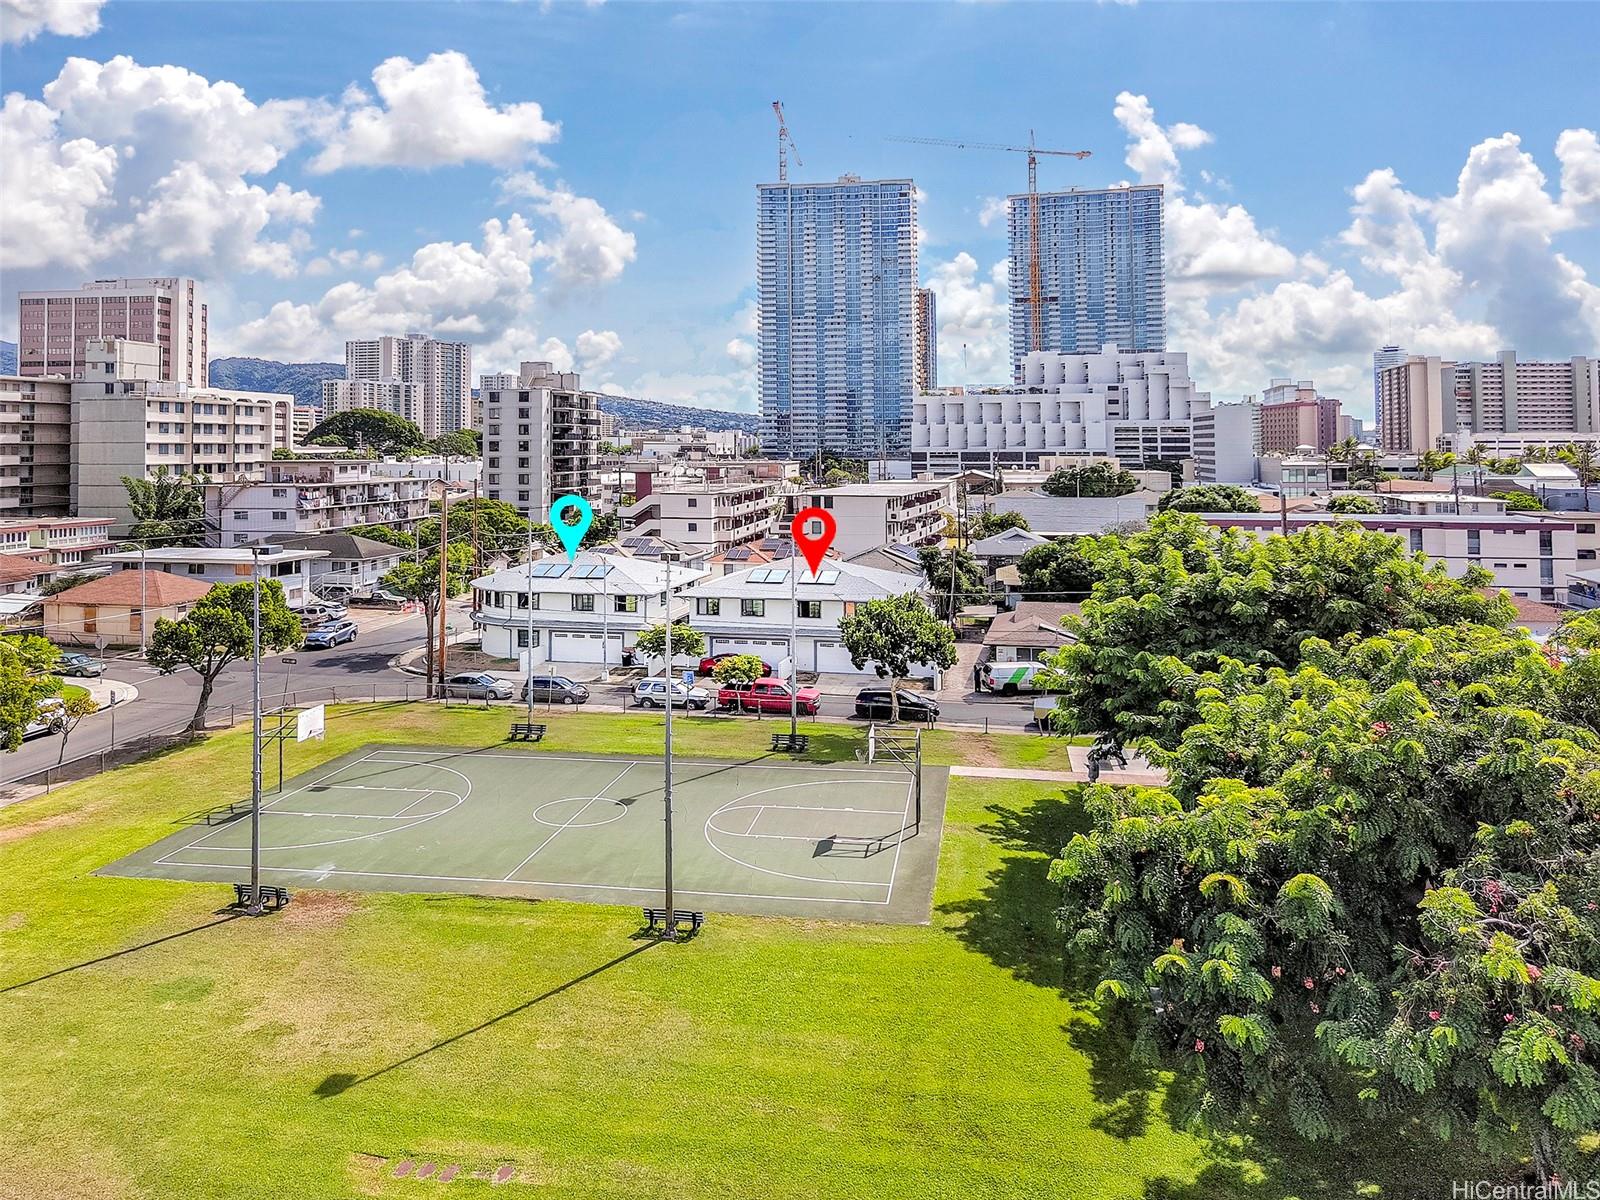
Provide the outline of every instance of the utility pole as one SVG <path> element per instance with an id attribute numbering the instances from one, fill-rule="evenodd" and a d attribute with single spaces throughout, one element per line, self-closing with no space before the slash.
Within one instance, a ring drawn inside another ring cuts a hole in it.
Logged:
<path id="1" fill-rule="evenodd" d="M 791 747 L 797 744 L 798 728 L 798 656 L 797 633 L 797 581 L 801 560 L 793 551 L 797 548 L 791 545 L 791 627 L 789 643 L 790 671 L 789 684 L 791 695 Z"/>
<path id="2" fill-rule="evenodd" d="M 448 571 L 447 558 L 448 504 L 449 494 L 446 488 L 441 494 L 438 595 L 437 638 L 438 647 L 437 690 L 436 695 L 442 698 L 445 694 L 447 639 L 447 585 Z"/>
<path id="3" fill-rule="evenodd" d="M 610 605 L 608 583 L 609 562 L 606 561 L 605 556 L 597 553 L 596 557 L 600 559 L 602 598 L 602 682 L 609 682 L 609 615 Z"/>
<path id="4" fill-rule="evenodd" d="M 672 794 L 673 772 L 672 743 L 673 669 L 671 597 L 671 566 L 675 552 L 664 549 L 662 557 L 665 568 L 665 706 L 664 773 L 665 925 L 665 940 L 676 941 L 676 917 L 673 872 L 673 807 Z"/>
<path id="5" fill-rule="evenodd" d="M 534 608 L 532 578 L 532 568 L 534 561 L 534 547 L 532 526 L 530 522 L 527 530 L 526 605 L 527 618 L 526 627 L 526 640 L 525 685 L 528 723 L 532 723 L 534 707 L 534 699 L 531 685 L 533 676 Z"/>
<path id="6" fill-rule="evenodd" d="M 146 654 L 146 629 L 148 622 L 147 589 L 147 570 L 146 555 L 148 547 L 147 540 L 140 543 L 140 617 L 139 621 L 140 641 L 140 652 L 141 658 Z"/>
<path id="7" fill-rule="evenodd" d="M 253 615 L 252 644 L 252 760 L 250 892 L 247 913 L 258 917 L 262 912 L 260 881 L 260 825 L 262 778 L 262 739 L 263 731 L 261 685 L 261 596 L 260 561 L 261 545 L 251 546 L 252 559 Z"/>
<path id="8" fill-rule="evenodd" d="M 473 577 L 476 578 L 481 572 L 478 526 L 479 481 L 473 480 L 473 505 L 471 515 Z"/>

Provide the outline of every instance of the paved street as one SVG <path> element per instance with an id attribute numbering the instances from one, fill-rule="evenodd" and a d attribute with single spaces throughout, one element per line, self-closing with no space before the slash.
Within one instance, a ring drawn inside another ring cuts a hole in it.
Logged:
<path id="1" fill-rule="evenodd" d="M 395 657 L 421 643 L 424 631 L 421 616 L 374 610 L 351 610 L 362 630 L 356 642 L 328 650 L 300 650 L 287 665 L 283 656 L 268 656 L 263 663 L 263 692 L 267 706 L 277 704 L 285 692 L 304 704 L 332 698 L 358 698 L 362 694 L 384 696 L 423 695 L 423 679 L 390 666 Z M 110 659 L 105 681 L 109 689 L 119 682 L 134 684 L 140 699 L 87 717 L 70 737 L 68 757 L 77 757 L 111 747 L 114 732 L 117 746 L 150 734 L 172 731 L 188 721 L 198 698 L 198 681 L 190 671 L 164 676 L 135 657 Z M 1016 731 L 1031 725 L 1031 700 L 970 695 L 970 677 L 956 696 L 953 682 L 940 696 L 941 722 Z M 43 736 L 0 758 L 0 785 L 55 764 L 60 750 L 59 736 Z M 211 702 L 212 720 L 227 719 L 230 704 L 240 716 L 249 712 L 252 670 L 248 661 L 235 663 L 218 678 Z M 824 680 L 822 717 L 851 718 L 856 691 L 876 680 L 845 684 L 836 677 Z M 630 704 L 631 682 L 606 685 L 591 680 L 592 707 L 621 710 Z M 469 627 L 467 609 L 452 606 L 450 624 L 459 630 Z"/>

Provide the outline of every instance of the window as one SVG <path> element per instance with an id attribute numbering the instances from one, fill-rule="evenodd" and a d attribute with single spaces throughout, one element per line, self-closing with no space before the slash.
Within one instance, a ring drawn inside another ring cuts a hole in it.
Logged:
<path id="1" fill-rule="evenodd" d="M 720 615 L 720 598 L 701 598 L 696 600 L 696 609 L 697 615 L 706 615 L 715 616 Z"/>
<path id="2" fill-rule="evenodd" d="M 281 522 L 288 520 L 288 515 L 287 511 L 272 511 L 272 521 Z"/>
<path id="3" fill-rule="evenodd" d="M 187 573 L 191 575 L 202 575 L 205 569 L 203 564 L 193 563 L 187 565 Z"/>
<path id="4" fill-rule="evenodd" d="M 593 594 L 573 594 L 571 598 L 571 606 L 573 612 L 593 612 L 595 607 Z"/>
<path id="5" fill-rule="evenodd" d="M 1414 528 L 1409 531 L 1409 542 L 1410 550 L 1414 552 L 1420 552 L 1423 547 L 1423 540 L 1422 529 Z"/>
<path id="6" fill-rule="evenodd" d="M 235 521 L 243 521 L 247 519 L 247 513 L 243 510 L 235 510 L 233 516 Z"/>
<path id="7" fill-rule="evenodd" d="M 1475 557 L 1481 555 L 1481 531 L 1474 529 L 1467 530 L 1467 547 L 1469 556 Z"/>
<path id="8" fill-rule="evenodd" d="M 688 531 L 693 532 L 698 530 L 698 522 L 688 522 L 687 527 Z"/>
<path id="9" fill-rule="evenodd" d="M 613 597 L 614 611 L 620 613 L 637 613 L 639 596 L 635 595 L 618 595 Z"/>
<path id="10" fill-rule="evenodd" d="M 286 488 L 274 488 L 272 491 L 273 498 L 287 498 L 288 492 Z"/>
<path id="11" fill-rule="evenodd" d="M 798 617 L 802 619 L 822 619 L 822 602 L 818 600 L 800 600 L 798 604 Z"/>
<path id="12" fill-rule="evenodd" d="M 517 635 L 516 642 L 517 648 L 522 649 L 528 648 L 529 642 L 529 630 L 525 628 L 520 628 L 516 631 Z"/>
<path id="13" fill-rule="evenodd" d="M 690 508 L 697 507 L 697 498 L 691 497 L 687 499 L 687 504 Z"/>
<path id="14" fill-rule="evenodd" d="M 764 617 L 765 611 L 765 599 L 746 598 L 741 600 L 741 617 Z"/>

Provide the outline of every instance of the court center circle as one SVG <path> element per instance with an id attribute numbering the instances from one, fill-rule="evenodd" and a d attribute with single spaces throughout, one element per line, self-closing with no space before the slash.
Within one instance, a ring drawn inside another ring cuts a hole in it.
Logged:
<path id="1" fill-rule="evenodd" d="M 592 796 L 576 796 L 549 801 L 537 807 L 532 814 L 536 822 L 554 828 L 590 828 L 612 823 L 626 815 L 627 807 L 618 801 L 606 797 Z"/>

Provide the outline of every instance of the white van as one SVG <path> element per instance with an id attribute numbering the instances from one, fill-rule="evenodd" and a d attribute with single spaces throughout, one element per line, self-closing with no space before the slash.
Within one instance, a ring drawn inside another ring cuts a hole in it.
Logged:
<path id="1" fill-rule="evenodd" d="M 1001 663 L 991 661 L 984 666 L 982 677 L 983 686 L 985 690 L 1009 696 L 1026 691 L 1038 691 L 1042 689 L 1036 678 L 1040 672 L 1046 669 L 1046 663 L 1027 661 Z"/>

